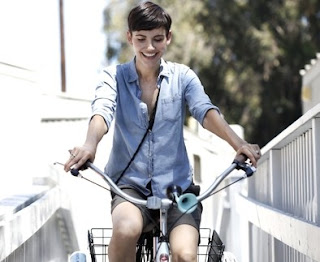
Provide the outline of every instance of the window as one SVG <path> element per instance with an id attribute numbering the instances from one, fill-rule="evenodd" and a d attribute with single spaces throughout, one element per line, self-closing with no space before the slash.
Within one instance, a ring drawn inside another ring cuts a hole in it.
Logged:
<path id="1" fill-rule="evenodd" d="M 197 182 L 201 182 L 201 160 L 199 156 L 200 155 L 193 155 L 194 169 L 194 177 L 196 181 Z"/>

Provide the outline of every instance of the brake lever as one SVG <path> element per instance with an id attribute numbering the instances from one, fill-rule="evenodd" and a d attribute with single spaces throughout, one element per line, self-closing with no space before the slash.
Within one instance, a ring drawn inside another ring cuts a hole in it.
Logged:
<path id="1" fill-rule="evenodd" d="M 237 170 L 241 170 L 245 171 L 247 177 L 249 177 L 253 175 L 256 171 L 256 168 L 253 166 L 245 162 L 237 160 L 236 158 L 233 162 L 235 165 L 236 163 L 236 167 L 235 167 Z"/>

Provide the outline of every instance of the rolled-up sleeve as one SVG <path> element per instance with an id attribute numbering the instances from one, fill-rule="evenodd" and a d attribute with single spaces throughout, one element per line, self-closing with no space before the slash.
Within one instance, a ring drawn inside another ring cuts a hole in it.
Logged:
<path id="1" fill-rule="evenodd" d="M 205 92 L 202 84 L 200 80 L 193 70 L 189 68 L 185 68 L 185 72 L 183 75 L 183 83 L 185 87 L 185 96 L 188 107 L 191 114 L 202 126 L 206 113 L 211 109 L 216 109 L 220 114 L 220 110 L 217 106 L 213 105 L 209 97 Z"/>
<path id="2" fill-rule="evenodd" d="M 95 115 L 101 115 L 104 119 L 109 129 L 113 119 L 116 108 L 117 90 L 117 86 L 116 73 L 117 69 L 114 65 L 113 67 L 109 67 L 103 70 L 101 74 L 101 82 L 97 85 L 95 93 L 95 97 L 91 104 L 92 112 L 92 117 Z"/>

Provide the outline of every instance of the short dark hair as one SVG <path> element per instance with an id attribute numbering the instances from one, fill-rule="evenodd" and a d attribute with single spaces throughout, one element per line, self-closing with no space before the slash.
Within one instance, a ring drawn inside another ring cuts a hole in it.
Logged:
<path id="1" fill-rule="evenodd" d="M 149 1 L 147 1 L 140 4 L 131 10 L 128 16 L 128 28 L 130 32 L 142 30 L 150 30 L 162 27 L 164 27 L 168 36 L 170 30 L 172 21 L 170 16 L 163 8 L 156 4 Z"/>

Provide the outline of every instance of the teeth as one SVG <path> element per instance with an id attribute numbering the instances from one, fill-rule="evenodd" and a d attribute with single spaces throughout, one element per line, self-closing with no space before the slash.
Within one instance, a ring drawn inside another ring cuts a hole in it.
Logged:
<path id="1" fill-rule="evenodd" d="M 150 57 L 155 56 L 155 54 L 149 54 L 143 53 L 145 56 Z"/>

